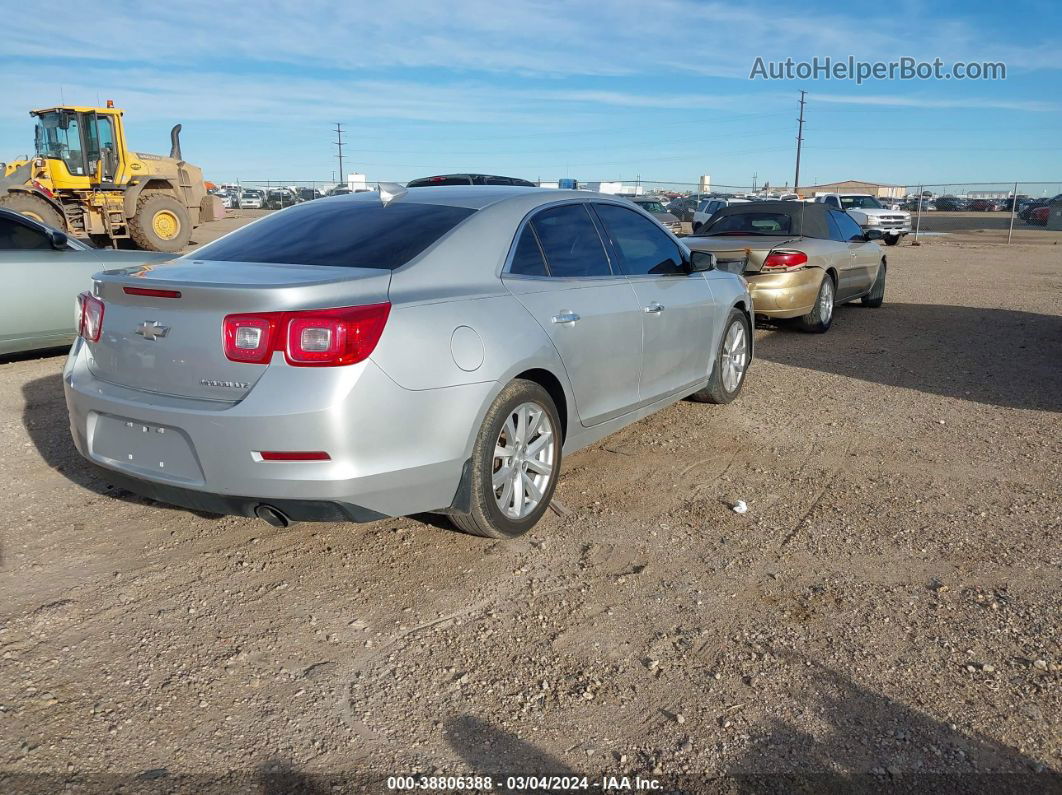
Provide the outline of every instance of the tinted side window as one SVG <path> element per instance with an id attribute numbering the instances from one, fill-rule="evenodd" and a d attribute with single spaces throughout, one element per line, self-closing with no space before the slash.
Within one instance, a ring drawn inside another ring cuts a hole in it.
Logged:
<path id="1" fill-rule="evenodd" d="M 10 219 L 0 218 L 0 250 L 27 250 L 48 249 L 52 248 L 51 243 L 44 233 L 38 230 Z"/>
<path id="2" fill-rule="evenodd" d="M 662 275 L 683 273 L 680 249 L 674 243 L 658 226 L 642 216 L 625 208 L 607 204 L 595 204 L 595 208 L 604 225 L 607 232 L 620 254 L 622 272 L 628 275 Z"/>
<path id="3" fill-rule="evenodd" d="M 864 239 L 862 230 L 856 222 L 846 213 L 838 211 L 831 211 L 830 215 L 835 216 L 836 222 L 841 232 L 843 240 L 852 241 L 861 241 Z"/>
<path id="4" fill-rule="evenodd" d="M 546 265 L 540 248 L 531 225 L 526 224 L 516 247 L 509 271 L 511 274 L 542 276 L 548 275 Z"/>
<path id="5" fill-rule="evenodd" d="M 381 203 L 338 198 L 303 203 L 265 217 L 195 251 L 190 257 L 206 260 L 395 269 L 412 260 L 475 211 L 471 209 L 430 204 L 396 203 L 386 206 Z"/>
<path id="6" fill-rule="evenodd" d="M 843 235 L 835 217 L 838 213 L 832 210 L 827 212 L 830 239 L 836 241 L 842 242 L 846 241 L 845 235 Z"/>
<path id="7" fill-rule="evenodd" d="M 585 277 L 611 275 L 609 263 L 595 226 L 583 204 L 573 204 L 546 209 L 534 216 L 532 223 L 537 233 L 547 260 L 550 274 L 555 277 Z"/>

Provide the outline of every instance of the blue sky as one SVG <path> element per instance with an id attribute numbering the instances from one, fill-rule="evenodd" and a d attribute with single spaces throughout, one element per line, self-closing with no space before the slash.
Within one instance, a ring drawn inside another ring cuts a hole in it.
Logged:
<path id="1" fill-rule="evenodd" d="M 183 122 L 183 152 L 213 180 L 329 180 L 337 167 L 331 125 L 344 122 L 348 171 L 361 170 L 373 180 L 405 180 L 430 173 L 473 170 L 532 178 L 633 179 L 691 182 L 708 173 L 717 185 L 792 181 L 798 92 L 808 90 L 802 184 L 854 178 L 901 184 L 1062 179 L 1062 7 L 1055 0 L 1014 4 L 995 2 L 770 3 L 681 0 L 600 0 L 593 2 L 474 0 L 386 3 L 267 0 L 256 2 L 103 3 L 94 5 L 84 25 L 83 3 L 49 3 L 48 15 L 61 20 L 62 47 L 42 33 L 40 11 L 0 0 L 5 26 L 0 61 L 4 101 L 0 107 L 0 158 L 11 159 L 33 147 L 29 109 L 59 103 L 93 104 L 111 97 L 125 110 L 132 147 L 167 154 L 169 126 Z M 1004 81 L 875 81 L 863 85 L 835 80 L 749 81 L 753 59 L 848 58 L 866 60 L 1004 61 L 1008 72 Z"/>

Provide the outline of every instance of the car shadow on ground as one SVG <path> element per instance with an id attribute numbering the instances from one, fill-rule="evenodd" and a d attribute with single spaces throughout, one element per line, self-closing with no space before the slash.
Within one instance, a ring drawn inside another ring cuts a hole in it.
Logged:
<path id="1" fill-rule="evenodd" d="M 582 772 L 573 770 L 556 758 L 508 732 L 471 715 L 462 715 L 447 719 L 444 723 L 444 737 L 454 751 L 476 774 L 493 776 L 496 781 L 503 781 L 508 776 L 582 776 Z"/>
<path id="2" fill-rule="evenodd" d="M 726 791 L 745 793 L 804 792 L 879 793 L 883 791 L 956 793 L 963 792 L 1019 793 L 1061 791 L 1062 775 L 1041 763 L 991 739 L 932 718 L 917 709 L 862 687 L 849 677 L 788 651 L 774 651 L 774 655 L 807 672 L 809 711 L 814 713 L 817 727 L 813 733 L 775 718 L 748 730 L 753 738 L 740 758 L 729 764 L 726 779 L 736 785 Z M 1029 724 L 1042 723 L 1041 719 L 1029 718 Z"/>
<path id="3" fill-rule="evenodd" d="M 816 727 L 814 734 L 775 718 L 743 730 L 752 736 L 744 752 L 718 777 L 688 773 L 650 773 L 652 755 L 636 754 L 636 769 L 622 769 L 610 760 L 607 775 L 654 778 L 665 792 L 738 793 L 843 792 L 847 793 L 914 792 L 964 793 L 971 792 L 1016 793 L 1062 791 L 1062 775 L 1013 748 L 934 719 L 916 709 L 862 687 L 846 675 L 830 670 L 788 651 L 774 651 L 775 656 L 786 659 L 807 677 Z M 449 745 L 475 775 L 492 775 L 497 783 L 509 775 L 576 777 L 586 775 L 516 736 L 475 717 L 464 715 L 446 720 L 443 733 Z M 695 742 L 712 744 L 720 737 L 700 736 Z"/>
<path id="4" fill-rule="evenodd" d="M 79 454 L 74 446 L 71 436 L 61 374 L 54 374 L 25 383 L 22 389 L 24 398 L 22 420 L 27 433 L 38 452 L 48 466 L 64 475 L 70 481 L 95 493 L 143 505 L 154 504 L 149 500 L 139 497 L 124 489 L 116 486 L 109 480 L 107 471 L 88 462 Z M 216 519 L 217 515 L 190 511 L 203 518 Z"/>
<path id="5" fill-rule="evenodd" d="M 856 304 L 838 308 L 833 329 L 823 335 L 811 335 L 784 327 L 757 340 L 756 357 L 772 362 L 850 377 L 856 379 L 1003 407 L 1056 412 L 1062 411 L 1062 317 L 1004 309 L 943 305 L 887 303 L 875 310 Z"/>

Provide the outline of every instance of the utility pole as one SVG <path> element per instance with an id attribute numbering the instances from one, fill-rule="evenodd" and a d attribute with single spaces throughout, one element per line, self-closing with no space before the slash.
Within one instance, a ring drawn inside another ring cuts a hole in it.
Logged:
<path id="1" fill-rule="evenodd" d="M 336 123 L 337 141 L 333 142 L 337 145 L 338 154 L 340 179 L 345 183 L 346 181 L 345 173 L 343 169 L 343 149 L 344 143 L 342 139 L 342 123 Z"/>
<path id="2" fill-rule="evenodd" d="M 752 192 L 755 193 L 757 185 L 758 172 L 754 172 L 754 174 L 752 180 Z"/>
<path id="3" fill-rule="evenodd" d="M 798 121 L 799 124 L 798 129 L 795 173 L 793 191 L 797 193 L 799 186 L 800 164 L 801 150 L 803 138 L 802 133 L 804 121 L 804 111 L 806 91 L 801 90 L 800 105 L 800 113 Z"/>

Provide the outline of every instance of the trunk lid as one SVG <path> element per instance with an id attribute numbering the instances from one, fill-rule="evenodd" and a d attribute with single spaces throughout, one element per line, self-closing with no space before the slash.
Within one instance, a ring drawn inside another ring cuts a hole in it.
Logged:
<path id="1" fill-rule="evenodd" d="M 771 251 L 801 239 L 799 236 L 759 236 L 755 235 L 741 236 L 737 235 L 731 236 L 721 235 L 709 237 L 686 238 L 684 242 L 693 250 L 712 252 L 716 255 L 718 266 L 721 270 L 728 270 L 735 273 L 756 273 L 760 271 L 764 260 Z"/>
<path id="2" fill-rule="evenodd" d="M 233 402 L 246 396 L 270 365 L 230 361 L 223 349 L 223 319 L 228 314 L 330 308 L 386 302 L 391 272 L 383 269 L 267 264 L 178 259 L 166 263 L 103 271 L 95 276 L 95 288 L 105 307 L 102 333 L 98 342 L 89 344 L 91 355 L 89 366 L 95 376 L 110 383 L 161 394 Z M 181 297 L 173 298 L 126 294 L 124 287 L 179 291 Z"/>

